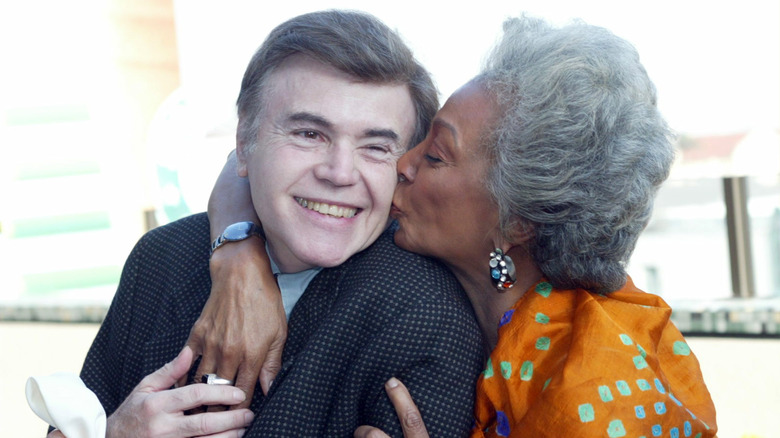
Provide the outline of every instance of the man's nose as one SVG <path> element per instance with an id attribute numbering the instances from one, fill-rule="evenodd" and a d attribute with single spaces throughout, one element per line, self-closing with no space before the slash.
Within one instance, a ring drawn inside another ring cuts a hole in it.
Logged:
<path id="1" fill-rule="evenodd" d="M 315 169 L 315 177 L 328 181 L 334 185 L 339 186 L 343 186 L 355 184 L 359 179 L 359 173 L 355 163 L 355 155 L 352 147 L 345 144 L 333 144 L 325 154 L 322 161 Z"/>

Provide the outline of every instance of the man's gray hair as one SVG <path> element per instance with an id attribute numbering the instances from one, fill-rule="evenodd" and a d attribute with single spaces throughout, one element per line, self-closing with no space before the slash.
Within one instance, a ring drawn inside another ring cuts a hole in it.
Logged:
<path id="1" fill-rule="evenodd" d="M 428 72 L 414 57 L 411 51 L 398 34 L 372 15 L 356 11 L 328 10 L 300 15 L 281 24 L 272 31 L 254 55 L 246 69 L 237 103 L 239 121 L 237 137 L 252 149 L 255 144 L 264 105 L 263 96 L 265 83 L 273 70 L 292 55 L 303 54 L 352 76 L 360 81 L 382 84 L 404 84 L 408 87 L 416 112 L 416 125 L 408 147 L 412 147 L 423 140 L 439 105 L 437 90 Z"/>
<path id="2" fill-rule="evenodd" d="M 488 59 L 478 79 L 495 99 L 501 111 L 501 117 L 493 134 L 488 136 L 486 145 L 492 164 L 485 181 L 500 208 L 501 227 L 507 235 L 517 225 L 525 226 L 535 234 L 528 250 L 543 274 L 556 288 L 582 288 L 601 293 L 617 290 L 625 284 L 625 267 L 641 232 L 649 221 L 657 188 L 667 178 L 674 156 L 671 132 L 656 107 L 656 91 L 632 45 L 602 28 L 578 22 L 557 29 L 538 19 L 523 17 L 505 21 L 503 37 Z"/>

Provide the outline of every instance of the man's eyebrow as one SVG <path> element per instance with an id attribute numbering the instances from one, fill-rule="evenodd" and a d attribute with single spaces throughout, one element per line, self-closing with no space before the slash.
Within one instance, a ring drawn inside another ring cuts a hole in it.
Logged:
<path id="1" fill-rule="evenodd" d="M 289 122 L 306 122 L 314 124 L 323 127 L 328 128 L 332 128 L 332 123 L 323 117 L 309 112 L 298 112 L 290 114 L 286 117 Z"/>
<path id="2" fill-rule="evenodd" d="M 400 137 L 398 133 L 391 129 L 369 129 L 364 132 L 364 137 L 378 137 L 385 138 L 391 140 L 395 142 L 399 141 Z"/>

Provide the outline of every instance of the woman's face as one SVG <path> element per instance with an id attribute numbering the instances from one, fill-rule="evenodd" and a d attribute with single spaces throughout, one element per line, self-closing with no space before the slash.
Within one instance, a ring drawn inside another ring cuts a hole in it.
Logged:
<path id="1" fill-rule="evenodd" d="M 487 260 L 489 253 L 498 242 L 498 210 L 483 182 L 488 166 L 488 161 L 481 141 L 495 120 L 495 110 L 493 102 L 480 84 L 472 81 L 454 93 L 438 113 L 426 138 L 414 148 L 402 156 L 398 163 L 399 182 L 394 195 L 391 215 L 401 224 L 394 241 L 402 248 L 439 259 L 456 270 L 473 268 L 475 263 L 482 269 L 479 260 Z"/>

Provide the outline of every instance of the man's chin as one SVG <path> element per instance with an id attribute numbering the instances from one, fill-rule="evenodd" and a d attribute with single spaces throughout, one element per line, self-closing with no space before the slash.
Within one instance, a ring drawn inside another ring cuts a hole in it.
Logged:
<path id="1" fill-rule="evenodd" d="M 331 253 L 307 258 L 306 262 L 311 265 L 319 267 L 328 268 L 339 266 L 345 262 L 350 258 L 352 254 L 347 255 L 346 253 L 343 253 L 335 255 Z"/>

